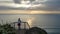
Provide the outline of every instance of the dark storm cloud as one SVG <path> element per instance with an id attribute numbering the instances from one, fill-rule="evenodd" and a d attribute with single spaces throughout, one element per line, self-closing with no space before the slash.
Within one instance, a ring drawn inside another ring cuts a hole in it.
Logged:
<path id="1" fill-rule="evenodd" d="M 15 8 L 4 6 L 0 6 L 0 10 L 10 10 L 15 9 Z"/>
<path id="2" fill-rule="evenodd" d="M 20 4 L 20 0 L 14 0 L 15 3 Z"/>
<path id="3" fill-rule="evenodd" d="M 25 8 L 23 7 L 18 8 L 14 7 L 4 6 L 0 6 L 0 10 L 25 10 Z"/>

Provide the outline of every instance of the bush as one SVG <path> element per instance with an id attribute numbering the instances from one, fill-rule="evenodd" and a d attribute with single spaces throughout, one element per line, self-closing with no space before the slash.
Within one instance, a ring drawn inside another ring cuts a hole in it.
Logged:
<path id="1" fill-rule="evenodd" d="M 0 34 L 4 34 L 2 33 L 7 34 L 13 34 L 14 33 L 15 34 L 15 30 L 12 26 L 11 28 L 11 25 L 7 24 L 3 25 L 0 25 Z"/>

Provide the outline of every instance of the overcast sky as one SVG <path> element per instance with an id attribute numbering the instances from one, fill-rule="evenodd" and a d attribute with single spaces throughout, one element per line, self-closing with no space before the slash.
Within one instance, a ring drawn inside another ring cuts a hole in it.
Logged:
<path id="1" fill-rule="evenodd" d="M 23 6 L 21 7 L 20 5 L 22 4 L 19 4 L 20 0 L 0 0 L 0 10 L 22 10 L 22 9 L 24 10 L 28 8 L 28 9 L 34 9 L 34 10 L 44 10 L 44 11 L 60 11 L 60 0 L 38 0 L 38 1 L 32 1 L 32 6 L 35 4 L 39 6 L 32 7 L 32 8 L 31 7 L 27 7 L 27 8 Z M 2 1 L 5 1 L 5 2 L 2 2 Z M 29 5 L 26 5 L 26 6 L 29 6 Z M 7 3 L 6 1 L 8 1 Z M 5 5 L 4 3 L 6 3 Z M 9 2 L 11 2 L 9 3 Z M 30 2 L 31 3 L 31 2 Z M 3 4 L 2 3 L 3 3 Z M 19 6 L 20 6 L 20 7 Z"/>

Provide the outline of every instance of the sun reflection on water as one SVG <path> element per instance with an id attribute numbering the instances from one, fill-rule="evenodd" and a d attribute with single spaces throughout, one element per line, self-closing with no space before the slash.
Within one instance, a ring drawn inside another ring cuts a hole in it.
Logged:
<path id="1" fill-rule="evenodd" d="M 35 18 L 30 18 L 28 19 L 27 20 L 27 21 L 31 28 L 33 22 Z"/>

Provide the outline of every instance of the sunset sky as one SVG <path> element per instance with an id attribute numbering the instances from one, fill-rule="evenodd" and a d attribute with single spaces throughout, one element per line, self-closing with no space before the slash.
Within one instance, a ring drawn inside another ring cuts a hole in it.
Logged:
<path id="1" fill-rule="evenodd" d="M 26 1 L 20 0 L 0 0 L 0 24 L 6 24 L 7 22 L 10 23 L 17 21 L 18 21 L 18 18 L 21 18 L 22 21 L 24 21 L 28 22 L 31 27 L 36 26 L 34 27 L 38 26 L 36 27 L 49 28 L 60 28 L 60 0 L 24 0 Z M 50 29 L 52 30 L 48 29 L 45 31 L 49 32 L 47 31 L 52 32 L 56 32 L 54 33 L 59 32 L 60 34 L 60 29 Z M 2 21 L 3 19 L 3 23 Z"/>

